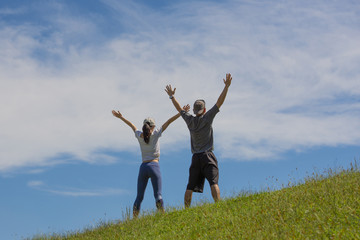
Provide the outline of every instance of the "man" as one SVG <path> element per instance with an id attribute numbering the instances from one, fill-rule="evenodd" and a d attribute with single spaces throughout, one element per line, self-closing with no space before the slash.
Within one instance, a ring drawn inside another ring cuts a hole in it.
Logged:
<path id="1" fill-rule="evenodd" d="M 174 96 L 176 88 L 172 89 L 171 85 L 167 85 L 165 90 L 175 107 L 180 113 L 187 125 L 190 132 L 191 140 L 192 162 L 189 171 L 189 178 L 187 188 L 185 193 L 184 202 L 186 208 L 190 206 L 193 192 L 203 192 L 204 183 L 206 178 L 210 185 L 212 197 L 216 203 L 220 198 L 220 191 L 218 185 L 219 174 L 217 160 L 213 152 L 213 134 L 212 123 L 215 116 L 224 102 L 230 85 L 231 85 L 232 78 L 230 73 L 226 74 L 226 79 L 223 79 L 225 86 L 216 103 L 209 111 L 206 112 L 205 101 L 200 99 L 195 101 L 193 109 L 195 116 L 194 116 L 189 113 L 182 110 L 179 103 Z"/>

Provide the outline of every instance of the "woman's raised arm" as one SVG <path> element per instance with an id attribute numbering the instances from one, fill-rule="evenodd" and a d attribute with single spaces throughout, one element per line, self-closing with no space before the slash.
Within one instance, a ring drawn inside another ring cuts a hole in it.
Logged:
<path id="1" fill-rule="evenodd" d="M 120 119 L 130 127 L 135 132 L 137 130 L 136 126 L 129 121 L 130 120 L 125 119 L 119 111 L 112 110 L 112 114 L 116 117 Z"/>
<path id="2" fill-rule="evenodd" d="M 178 118 L 179 118 L 181 114 L 180 115 L 180 111 L 179 113 L 175 115 L 166 121 L 162 126 L 162 132 L 164 132 L 169 125 Z M 187 112 L 190 110 L 190 105 L 188 104 L 189 105 L 185 105 L 183 108 L 184 111 Z"/>

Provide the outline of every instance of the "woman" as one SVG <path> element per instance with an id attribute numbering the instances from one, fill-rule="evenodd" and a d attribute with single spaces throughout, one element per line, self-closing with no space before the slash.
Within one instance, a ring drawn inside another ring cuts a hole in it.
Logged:
<path id="1" fill-rule="evenodd" d="M 164 123 L 160 129 L 155 129 L 155 121 L 151 118 L 146 118 L 143 123 L 142 132 L 137 129 L 136 126 L 122 116 L 122 114 L 118 111 L 113 110 L 112 113 L 114 116 L 120 119 L 129 126 L 131 127 L 135 134 L 135 136 L 139 142 L 142 155 L 142 163 L 139 170 L 138 180 L 137 187 L 137 196 L 133 208 L 133 215 L 135 219 L 138 215 L 140 210 L 141 203 L 144 197 L 145 190 L 150 177 L 153 187 L 154 195 L 156 202 L 156 206 L 159 211 L 164 211 L 164 206 L 161 191 L 162 193 L 162 183 L 159 162 L 160 153 L 159 138 L 169 125 L 179 117 L 180 113 L 176 114 Z M 183 110 L 188 111 L 190 107 L 188 106 L 184 106 Z"/>

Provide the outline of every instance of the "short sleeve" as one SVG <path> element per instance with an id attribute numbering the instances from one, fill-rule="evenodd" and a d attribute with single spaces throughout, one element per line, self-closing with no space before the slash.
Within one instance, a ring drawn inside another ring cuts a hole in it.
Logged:
<path id="1" fill-rule="evenodd" d="M 216 104 L 209 110 L 209 111 L 204 114 L 208 117 L 208 118 L 213 119 L 218 112 L 220 111 Z"/>
<path id="2" fill-rule="evenodd" d="M 138 130 L 135 131 L 135 136 L 137 139 L 141 137 L 140 136 L 142 132 Z"/>
<path id="3" fill-rule="evenodd" d="M 158 129 L 155 129 L 153 133 L 155 136 L 160 137 L 161 137 L 162 133 L 162 128 Z"/>
<path id="4" fill-rule="evenodd" d="M 192 115 L 185 111 L 183 109 L 180 113 L 185 122 L 188 124 L 191 122 Z"/>

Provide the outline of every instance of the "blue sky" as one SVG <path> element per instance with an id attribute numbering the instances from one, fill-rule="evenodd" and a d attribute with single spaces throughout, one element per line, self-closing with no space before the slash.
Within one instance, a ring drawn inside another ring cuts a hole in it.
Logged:
<path id="1" fill-rule="evenodd" d="M 176 113 L 164 90 L 168 83 L 177 88 L 176 95 L 181 105 L 192 104 L 198 98 L 204 98 L 209 106 L 215 103 L 223 87 L 222 80 L 228 71 L 233 75 L 233 81 L 226 100 L 214 122 L 215 136 L 215 151 L 220 167 L 220 189 L 223 196 L 231 196 L 241 191 L 254 191 L 281 185 L 327 168 L 348 167 L 354 159 L 359 159 L 360 151 L 360 48 L 358 42 L 360 38 L 360 4 L 356 1 L 241 1 L 117 1 L 113 0 L 45 1 L 4 0 L 0 4 L 0 183 L 2 193 L 0 199 L 0 239 L 17 239 L 43 233 L 75 231 L 96 225 L 101 221 L 121 219 L 135 199 L 137 173 L 141 160 L 138 144 L 130 128 L 111 115 L 111 109 L 119 110 L 140 129 L 143 118 L 150 116 L 160 125 Z M 182 207 L 191 156 L 188 130 L 180 118 L 166 130 L 161 139 L 161 166 L 163 181 L 163 196 L 167 207 Z M 144 211 L 154 209 L 152 188 L 149 183 L 143 204 Z M 212 199 L 207 185 L 204 193 L 194 195 L 194 203 Z"/>

